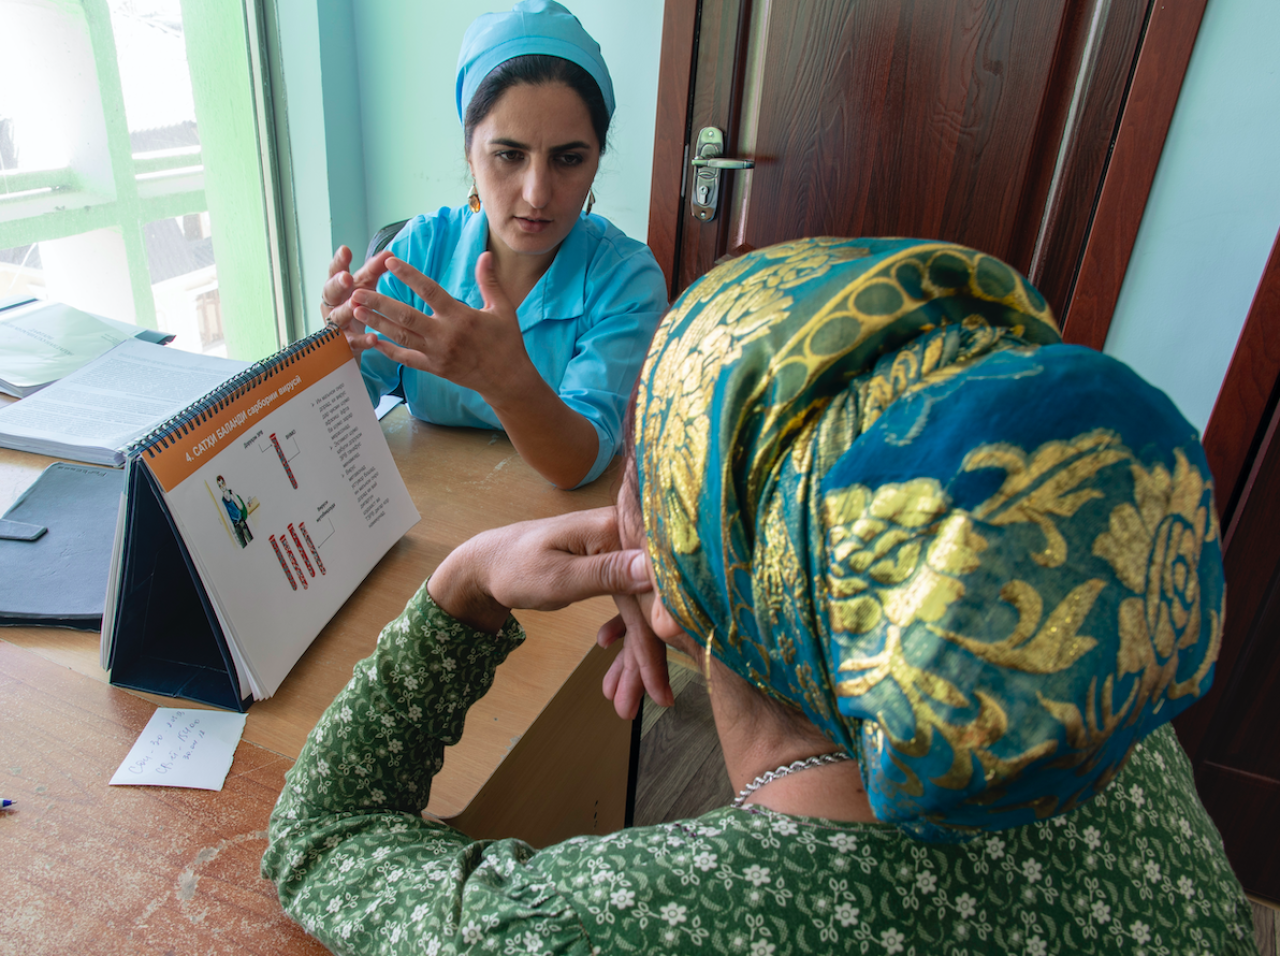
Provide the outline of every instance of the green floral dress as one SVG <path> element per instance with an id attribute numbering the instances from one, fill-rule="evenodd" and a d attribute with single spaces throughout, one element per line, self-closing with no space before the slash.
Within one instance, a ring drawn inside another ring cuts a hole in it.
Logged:
<path id="1" fill-rule="evenodd" d="M 423 586 L 318 723 L 289 777 L 272 819 L 262 874 L 276 882 L 284 909 L 335 952 L 400 954 L 701 953 L 709 956 L 805 954 L 980 954 L 1112 953 L 1190 956 L 1256 953 L 1249 905 L 1225 858 L 1219 835 L 1195 794 L 1189 762 L 1167 724 L 1147 738 L 1104 793 L 1068 815 L 957 845 L 921 844 L 888 825 L 840 823 L 755 809 L 722 808 L 694 820 L 574 839 L 538 852 L 517 840 L 478 841 L 420 816 L 445 746 L 458 740 L 468 707 L 490 687 L 496 667 L 525 636 L 513 618 L 496 637 L 470 629 L 438 609 Z"/>

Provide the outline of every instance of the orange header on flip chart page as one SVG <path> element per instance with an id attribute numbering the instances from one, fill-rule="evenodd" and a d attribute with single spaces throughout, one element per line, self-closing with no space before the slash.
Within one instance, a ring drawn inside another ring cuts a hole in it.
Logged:
<path id="1" fill-rule="evenodd" d="M 333 334 L 304 347 L 294 354 L 282 354 L 277 362 L 247 383 L 214 402 L 208 410 L 195 413 L 140 455 L 167 493 L 245 433 L 250 433 L 250 427 L 349 361 L 354 359 L 343 334 Z"/>

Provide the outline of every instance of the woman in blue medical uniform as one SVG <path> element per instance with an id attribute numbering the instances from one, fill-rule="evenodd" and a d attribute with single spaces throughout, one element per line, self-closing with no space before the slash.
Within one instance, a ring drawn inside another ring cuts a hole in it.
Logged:
<path id="1" fill-rule="evenodd" d="M 566 8 L 548 0 L 522 0 L 509 13 L 482 15 L 467 30 L 459 58 L 456 96 L 474 186 L 467 205 L 412 218 L 388 247 L 352 275 L 350 249 L 339 248 L 322 293 L 322 316 L 344 330 L 357 356 L 373 401 L 401 386 L 412 415 L 435 424 L 503 429 L 524 459 L 556 486 L 572 488 L 598 477 L 620 446 L 625 408 L 652 334 L 667 304 L 664 276 L 646 245 L 628 238 L 604 218 L 590 214 L 591 192 L 615 103 L 612 84 L 598 45 Z"/>

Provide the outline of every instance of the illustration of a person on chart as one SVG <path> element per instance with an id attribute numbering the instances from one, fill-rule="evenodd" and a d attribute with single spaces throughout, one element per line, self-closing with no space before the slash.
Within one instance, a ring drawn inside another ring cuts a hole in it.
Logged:
<path id="1" fill-rule="evenodd" d="M 238 542 L 243 549 L 248 543 L 254 539 L 247 523 L 248 509 L 242 498 L 236 495 L 227 485 L 224 477 L 219 475 L 216 480 L 221 496 L 222 503 L 225 508 L 230 519 Z"/>

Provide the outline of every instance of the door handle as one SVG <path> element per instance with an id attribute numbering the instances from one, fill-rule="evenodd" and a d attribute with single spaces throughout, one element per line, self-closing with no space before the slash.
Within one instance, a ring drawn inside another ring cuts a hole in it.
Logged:
<path id="1" fill-rule="evenodd" d="M 737 159 L 711 158 L 696 158 L 690 162 L 696 167 L 707 167 L 720 170 L 729 169 L 749 169 L 754 168 L 754 161 Z"/>
<path id="2" fill-rule="evenodd" d="M 723 158 L 724 140 L 722 131 L 715 127 L 706 127 L 700 131 L 694 157 L 690 163 L 694 167 L 693 188 L 690 199 L 692 216 L 704 222 L 712 221 L 716 213 L 721 193 L 721 170 L 753 169 L 755 164 L 753 160 Z"/>

